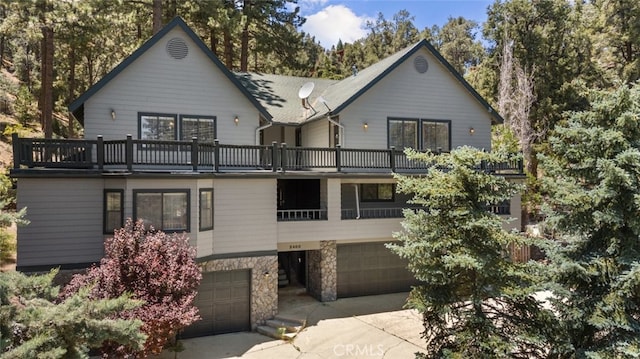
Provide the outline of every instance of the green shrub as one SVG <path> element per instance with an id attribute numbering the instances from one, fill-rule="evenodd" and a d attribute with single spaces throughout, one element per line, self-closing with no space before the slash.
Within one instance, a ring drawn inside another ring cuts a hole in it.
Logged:
<path id="1" fill-rule="evenodd" d="M 0 227 L 0 262 L 4 262 L 8 259 L 13 258 L 16 250 L 16 244 L 14 236 L 5 229 Z"/>
<path id="2" fill-rule="evenodd" d="M 29 90 L 26 86 L 21 86 L 19 90 L 15 101 L 13 105 L 14 111 L 17 118 L 21 125 L 26 125 L 30 122 L 38 118 L 38 110 L 37 103 L 35 99 Z"/>

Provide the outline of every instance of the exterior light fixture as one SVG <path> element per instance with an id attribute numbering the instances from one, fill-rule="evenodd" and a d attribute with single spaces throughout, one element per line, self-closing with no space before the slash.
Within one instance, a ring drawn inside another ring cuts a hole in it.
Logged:
<path id="1" fill-rule="evenodd" d="M 368 124 L 369 123 L 365 122 L 363 124 L 363 130 L 366 131 L 368 130 Z"/>
<path id="2" fill-rule="evenodd" d="M 112 120 L 115 120 L 116 118 L 116 113 L 114 109 L 111 109 L 110 113 L 111 115 Z"/>
<path id="3" fill-rule="evenodd" d="M 475 131 L 476 130 L 472 127 L 470 127 L 469 129 L 469 133 L 472 137 L 474 135 Z"/>
<path id="4" fill-rule="evenodd" d="M 237 115 L 233 118 L 235 119 L 233 120 L 235 125 L 238 126 L 239 122 L 239 119 Z"/>
<path id="5" fill-rule="evenodd" d="M 263 274 L 263 275 L 265 278 L 269 278 L 270 277 L 270 273 L 267 271 L 266 270 Z"/>

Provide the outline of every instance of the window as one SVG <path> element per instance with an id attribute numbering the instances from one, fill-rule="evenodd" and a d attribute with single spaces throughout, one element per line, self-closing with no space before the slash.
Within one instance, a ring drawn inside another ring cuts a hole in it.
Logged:
<path id="1" fill-rule="evenodd" d="M 166 114 L 161 114 L 139 113 L 139 129 L 140 139 L 157 140 L 176 140 L 176 115 Z"/>
<path id="2" fill-rule="evenodd" d="M 180 115 L 180 125 L 181 141 L 190 140 L 196 136 L 199 142 L 208 142 L 212 143 L 216 138 L 216 117 L 204 116 Z"/>
<path id="3" fill-rule="evenodd" d="M 421 120 L 422 130 L 422 144 L 421 149 L 426 150 L 430 150 L 435 152 L 440 150 L 446 152 L 450 151 L 450 121 Z"/>
<path id="4" fill-rule="evenodd" d="M 189 232 L 190 227 L 189 225 L 190 211 L 189 190 L 133 190 L 134 200 L 134 218 L 142 220 L 146 228 L 152 227 L 157 230 L 161 230 L 167 232 L 180 232 L 184 231 Z"/>
<path id="5" fill-rule="evenodd" d="M 411 148 L 415 149 L 436 151 L 440 150 L 445 151 L 451 151 L 450 131 L 451 121 L 444 120 L 408 119 L 388 119 L 388 143 L 389 147 L 393 146 L 397 149 Z"/>
<path id="6" fill-rule="evenodd" d="M 342 139 L 341 130 L 340 126 L 334 123 L 339 123 L 340 121 L 339 117 L 335 116 L 336 117 L 331 117 L 331 118 L 334 122 L 329 122 L 328 121 L 329 131 L 328 129 L 329 135 L 329 147 L 333 148 L 337 147 L 338 144 L 342 145 Z"/>
<path id="7" fill-rule="evenodd" d="M 418 133 L 417 129 L 418 121 L 411 119 L 390 119 L 388 125 L 388 141 L 389 147 L 394 147 L 401 150 L 405 148 L 410 148 L 417 149 L 418 139 Z"/>
<path id="8" fill-rule="evenodd" d="M 213 229 L 213 189 L 208 188 L 206 189 L 200 189 L 199 198 L 199 205 L 200 203 L 199 212 L 199 230 L 202 231 L 209 230 Z"/>
<path id="9" fill-rule="evenodd" d="M 361 184 L 360 188 L 361 198 L 361 202 L 373 202 L 394 201 L 395 188 L 394 184 L 386 183 L 384 184 Z"/>
<path id="10" fill-rule="evenodd" d="M 103 223 L 104 225 L 103 230 L 105 234 L 113 234 L 115 229 L 120 229 L 123 225 L 123 200 L 124 194 L 123 190 L 115 189 L 106 189 L 104 192 L 104 218 Z"/>

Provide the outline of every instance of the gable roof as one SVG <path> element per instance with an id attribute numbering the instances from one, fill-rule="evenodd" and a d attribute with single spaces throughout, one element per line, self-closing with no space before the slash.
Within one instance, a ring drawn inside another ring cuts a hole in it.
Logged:
<path id="1" fill-rule="evenodd" d="M 169 32 L 176 27 L 180 27 L 187 35 L 204 53 L 214 64 L 244 95 L 267 120 L 271 120 L 272 116 L 240 82 L 220 61 L 203 42 L 186 24 L 180 17 L 176 17 L 130 55 L 68 106 L 68 108 L 83 124 L 82 114 L 85 102 L 149 49 L 153 46 Z"/>
<path id="2" fill-rule="evenodd" d="M 496 123 L 503 123 L 503 118 L 452 66 L 428 41 L 422 40 L 358 72 L 356 76 L 350 76 L 340 81 L 317 78 L 309 78 L 249 73 L 236 73 L 237 77 L 273 116 L 274 122 L 289 124 L 299 124 L 338 114 L 381 80 L 407 59 L 421 49 L 426 48 L 445 68 L 488 112 Z M 303 110 L 301 101 L 297 96 L 297 91 L 306 81 L 315 83 L 312 99 L 321 97 L 326 101 L 327 106 L 317 101 L 310 104 L 315 111 L 311 112 Z"/>
<path id="3" fill-rule="evenodd" d="M 179 16 L 175 18 L 67 107 L 82 124 L 83 122 L 84 103 L 174 28 L 179 26 L 241 93 L 249 100 L 265 119 L 282 124 L 297 125 L 339 113 L 366 92 L 407 59 L 422 48 L 426 48 L 450 73 L 488 112 L 496 123 L 503 123 L 503 119 L 487 101 L 477 92 L 429 42 L 424 39 L 358 72 L 357 76 L 351 76 L 339 81 L 335 80 L 252 73 L 231 73 Z M 316 101 L 305 109 L 297 95 L 299 89 L 305 82 L 313 82 Z M 317 99 L 321 97 L 325 100 L 325 105 Z M 331 104 L 332 109 L 326 104 Z"/>
<path id="4" fill-rule="evenodd" d="M 404 49 L 368 67 L 357 73 L 357 76 L 350 76 L 328 88 L 322 95 L 327 101 L 337 107 L 326 113 L 319 116 L 323 116 L 337 114 L 366 92 L 407 59 L 421 49 L 426 48 L 446 69 L 488 112 L 492 117 L 495 122 L 500 123 L 504 121 L 500 115 L 451 65 L 427 40 L 423 39 L 415 44 Z M 314 116 L 311 120 L 318 116 Z"/>

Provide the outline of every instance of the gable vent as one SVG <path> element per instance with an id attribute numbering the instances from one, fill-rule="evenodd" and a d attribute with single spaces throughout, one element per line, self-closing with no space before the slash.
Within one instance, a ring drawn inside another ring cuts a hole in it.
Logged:
<path id="1" fill-rule="evenodd" d="M 419 73 L 426 73 L 428 69 L 428 63 L 425 57 L 420 55 L 421 56 L 416 56 L 414 59 L 414 66 L 415 70 Z"/>
<path id="2" fill-rule="evenodd" d="M 188 55 L 188 47 L 186 43 L 183 39 L 177 37 L 169 40 L 166 46 L 167 53 L 173 58 L 178 60 L 183 59 Z"/>

